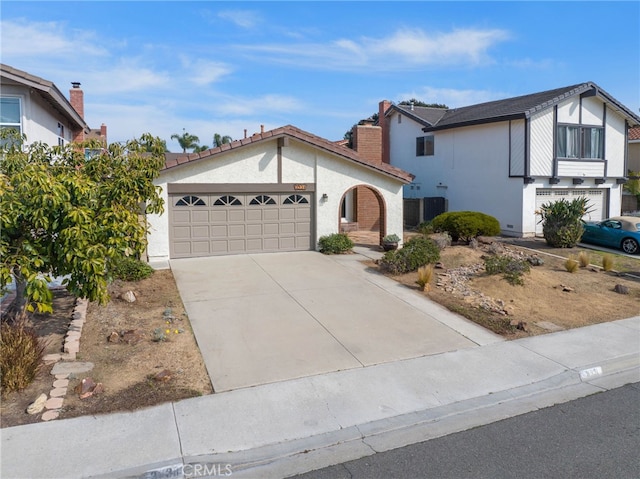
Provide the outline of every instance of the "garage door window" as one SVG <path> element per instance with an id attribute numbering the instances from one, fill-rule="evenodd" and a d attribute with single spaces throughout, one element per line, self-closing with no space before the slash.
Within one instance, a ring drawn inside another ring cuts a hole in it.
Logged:
<path id="1" fill-rule="evenodd" d="M 304 197 L 300 195 L 294 194 L 296 195 L 291 195 L 286 198 L 283 202 L 283 204 L 307 204 L 308 200 Z"/>
<path id="2" fill-rule="evenodd" d="M 214 203 L 214 205 L 219 206 L 241 206 L 242 204 L 240 200 L 233 196 L 222 196 L 221 198 L 217 199 Z"/>
<path id="3" fill-rule="evenodd" d="M 178 206 L 206 206 L 205 202 L 200 198 L 196 196 L 184 196 L 177 201 L 175 205 Z"/>
<path id="4" fill-rule="evenodd" d="M 271 205 L 276 204 L 275 200 L 269 196 L 265 195 L 260 195 L 255 197 L 250 201 L 250 205 Z"/>

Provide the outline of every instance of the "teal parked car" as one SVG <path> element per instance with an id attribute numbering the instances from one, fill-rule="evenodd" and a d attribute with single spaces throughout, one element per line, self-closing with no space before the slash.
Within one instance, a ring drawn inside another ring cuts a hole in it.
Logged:
<path id="1" fill-rule="evenodd" d="M 599 222 L 584 222 L 584 232 L 581 241 L 585 243 L 590 243 L 617 249 L 620 249 L 629 254 L 636 254 L 640 253 L 640 217 L 622 216 L 609 218 Z"/>

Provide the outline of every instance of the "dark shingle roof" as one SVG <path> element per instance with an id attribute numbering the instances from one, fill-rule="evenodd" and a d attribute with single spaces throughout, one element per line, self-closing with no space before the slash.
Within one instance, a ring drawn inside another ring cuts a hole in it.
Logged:
<path id="1" fill-rule="evenodd" d="M 462 126 L 521 118 L 527 118 L 534 113 L 553 106 L 570 97 L 591 91 L 605 99 L 616 110 L 626 117 L 633 124 L 640 124 L 640 118 L 598 86 L 591 82 L 587 82 L 570 86 L 517 97 L 447 110 L 443 117 L 434 125 L 423 129 L 427 131 L 433 131 Z"/>
<path id="2" fill-rule="evenodd" d="M 228 143 L 202 152 L 183 155 L 184 154 L 165 153 L 165 165 L 163 170 L 174 168 L 186 163 L 189 163 L 213 157 L 234 149 L 272 139 L 286 136 L 321 149 L 353 162 L 400 180 L 405 183 L 410 183 L 415 176 L 407 172 L 385 163 L 372 163 L 364 159 L 353 150 L 307 132 L 293 126 L 288 125 L 276 129 L 255 134 L 250 137 Z"/>
<path id="3" fill-rule="evenodd" d="M 387 115 L 394 111 L 401 113 L 411 118 L 415 121 L 426 126 L 431 126 L 435 124 L 444 116 L 448 109 L 430 107 L 414 106 L 412 110 L 410 105 L 392 105 L 384 115 Z"/>

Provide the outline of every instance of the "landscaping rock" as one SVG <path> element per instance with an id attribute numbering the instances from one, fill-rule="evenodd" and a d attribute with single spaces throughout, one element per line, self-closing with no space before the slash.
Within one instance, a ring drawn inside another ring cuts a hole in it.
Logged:
<path id="1" fill-rule="evenodd" d="M 35 401 L 30 404 L 27 408 L 26 412 L 31 415 L 37 414 L 43 411 L 48 398 L 46 394 L 42 393 L 37 397 Z"/>
<path id="2" fill-rule="evenodd" d="M 510 320 L 510 325 L 516 327 L 516 329 L 526 332 L 528 331 L 527 324 L 526 322 L 517 320 L 512 320 L 511 322 Z"/>
<path id="3" fill-rule="evenodd" d="M 145 339 L 145 332 L 141 330 L 128 330 L 120 332 L 121 341 L 126 343 L 130 345 L 134 345 L 139 343 Z"/>
<path id="4" fill-rule="evenodd" d="M 51 372 L 51 374 L 55 376 L 60 375 L 66 375 L 83 373 L 91 370 L 94 368 L 94 364 L 90 362 L 79 362 L 74 361 L 72 362 L 59 362 L 55 364 Z"/>
<path id="5" fill-rule="evenodd" d="M 120 334 L 117 332 L 113 331 L 107 338 L 108 342 L 115 343 L 121 342 L 120 341 Z"/>
<path id="6" fill-rule="evenodd" d="M 159 382 L 164 382 L 169 381 L 172 377 L 172 372 L 166 369 L 165 369 L 154 375 L 154 380 L 158 381 Z"/>
<path id="7" fill-rule="evenodd" d="M 132 303 L 136 301 L 136 297 L 133 291 L 129 290 L 121 294 L 120 297 L 123 300 L 129 303 Z"/>
<path id="8" fill-rule="evenodd" d="M 619 284 L 616 284 L 613 290 L 614 291 L 619 294 L 623 294 L 625 295 L 629 294 L 629 289 L 627 286 Z"/>
<path id="9" fill-rule="evenodd" d="M 76 393 L 79 395 L 80 399 L 86 399 L 92 396 L 103 392 L 104 390 L 102 383 L 95 383 L 92 378 L 88 377 L 82 380 L 80 384 L 76 388 Z"/>
<path id="10" fill-rule="evenodd" d="M 42 416 L 42 420 L 45 421 L 49 421 L 55 419 L 59 417 L 60 411 L 56 409 L 52 410 L 49 410 L 45 412 Z"/>

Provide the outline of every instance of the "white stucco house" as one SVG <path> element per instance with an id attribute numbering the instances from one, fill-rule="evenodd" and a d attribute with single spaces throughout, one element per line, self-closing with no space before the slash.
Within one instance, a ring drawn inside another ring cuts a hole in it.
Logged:
<path id="1" fill-rule="evenodd" d="M 74 82 L 69 92 L 69 100 L 52 82 L 5 64 L 0 64 L 0 128 L 14 128 L 27 137 L 27 143 L 42 142 L 52 146 L 66 144 L 73 141 L 81 141 L 90 137 L 100 138 L 106 143 L 106 126 L 102 125 L 100 129 L 91 130 L 84 119 L 84 95 L 79 83 Z"/>
<path id="2" fill-rule="evenodd" d="M 165 166 L 155 184 L 161 187 L 166 211 L 160 215 L 147 215 L 150 229 L 147 254 L 150 263 L 178 258 L 247 253 L 306 250 L 316 250 L 319 237 L 339 232 L 347 214 L 345 210 L 351 208 L 350 216 L 373 206 L 378 218 L 376 229 L 382 238 L 387 232 L 402 233 L 403 185 L 413 180 L 410 174 L 390 165 L 372 162 L 350 149 L 291 126 L 286 126 L 270 131 L 262 131 L 249 137 L 199 153 L 187 155 L 168 154 Z M 352 198 L 357 190 L 366 190 L 374 200 L 373 205 Z"/>
<path id="3" fill-rule="evenodd" d="M 628 169 L 628 129 L 640 125 L 640 118 L 596 84 L 589 82 L 513 98 L 453 109 L 424 108 L 380 102 L 380 124 L 384 142 L 388 141 L 388 163 L 416 175 L 414 181 L 404 187 L 404 197 L 425 199 L 422 218 L 436 206 L 448 211 L 465 210 L 481 211 L 499 219 L 503 234 L 523 237 L 541 234 L 542 230 L 536 210 L 545 203 L 563 198 L 587 197 L 593 210 L 588 216 L 592 221 L 620 214 L 622 191 Z"/>

